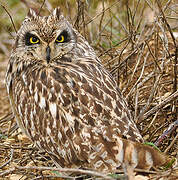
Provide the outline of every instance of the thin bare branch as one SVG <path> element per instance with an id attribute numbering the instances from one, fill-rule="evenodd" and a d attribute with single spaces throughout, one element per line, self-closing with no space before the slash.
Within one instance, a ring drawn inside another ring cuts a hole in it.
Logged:
<path id="1" fill-rule="evenodd" d="M 38 15 L 40 15 L 40 13 L 45 3 L 45 0 L 43 0 L 43 2 L 39 10 Z"/>
<path id="2" fill-rule="evenodd" d="M 161 12 L 164 22 L 166 25 L 171 36 L 172 40 L 174 44 L 175 50 L 174 66 L 173 68 L 174 72 L 173 90 L 173 92 L 176 92 L 177 90 L 177 72 L 178 56 L 178 43 L 177 45 L 176 40 L 174 36 L 170 26 L 168 22 L 161 6 L 160 0 L 156 0 L 160 13 Z M 176 111 L 175 114 L 176 119 L 178 117 L 177 113 L 178 115 L 178 111 L 177 108 L 174 107 L 175 111 Z M 175 104 L 177 103 L 175 101 L 173 106 L 177 106 Z"/>
<path id="3" fill-rule="evenodd" d="M 0 4 L 1 6 L 6 12 L 10 18 L 11 22 L 16 33 L 17 33 L 17 29 L 16 28 L 13 20 L 11 15 L 8 11 L 4 5 Z"/>
<path id="4" fill-rule="evenodd" d="M 97 171 L 87 170 L 80 169 L 68 168 L 62 168 L 46 167 L 30 166 L 25 167 L 19 166 L 15 166 L 16 169 L 23 170 L 28 170 L 26 169 L 35 170 L 43 171 L 45 170 L 58 171 L 64 173 L 75 173 L 86 174 L 94 176 L 101 177 L 104 179 L 114 179 L 110 177 L 103 173 L 95 172 Z"/>
<path id="5" fill-rule="evenodd" d="M 163 107 L 167 104 L 174 100 L 178 97 L 178 89 L 177 91 L 168 97 L 163 101 L 161 103 L 154 107 L 143 115 L 142 119 L 139 119 L 143 121 L 144 120 L 150 116 Z"/>
<path id="6" fill-rule="evenodd" d="M 159 146 L 165 138 L 169 136 L 172 132 L 174 130 L 176 130 L 174 129 L 178 127 L 178 120 L 176 120 L 176 121 L 170 124 L 167 130 L 165 130 L 163 134 L 158 138 L 154 144 L 157 146 Z"/>
<path id="7" fill-rule="evenodd" d="M 10 157 L 9 160 L 2 165 L 0 166 L 0 170 L 1 169 L 7 165 L 12 161 L 14 152 L 14 149 L 11 149 L 10 153 Z"/>
<path id="8" fill-rule="evenodd" d="M 171 148 L 177 140 L 178 138 L 178 133 L 175 138 L 174 136 L 174 138 L 171 142 L 169 146 L 168 146 L 164 152 L 165 153 L 167 153 Z"/>
<path id="9" fill-rule="evenodd" d="M 93 21 L 101 15 L 104 13 L 102 12 L 105 12 L 120 2 L 120 0 L 117 1 L 107 8 L 105 9 L 94 17 L 85 24 L 86 25 L 87 25 Z"/>

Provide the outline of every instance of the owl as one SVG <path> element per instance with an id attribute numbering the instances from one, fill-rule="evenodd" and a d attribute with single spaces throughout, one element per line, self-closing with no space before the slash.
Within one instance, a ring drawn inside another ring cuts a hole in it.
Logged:
<path id="1" fill-rule="evenodd" d="M 103 66 L 92 48 L 84 38 L 72 26 L 64 17 L 61 13 L 58 7 L 48 16 L 39 16 L 32 10 L 30 10 L 18 31 L 8 64 L 6 76 L 6 81 L 7 89 L 12 109 L 18 125 L 37 147 L 46 151 L 58 167 L 79 168 L 87 168 L 104 172 L 111 172 L 121 166 L 127 169 L 134 167 L 148 169 L 154 165 L 167 163 L 167 159 L 164 155 L 149 147 L 142 144 L 143 140 L 133 120 L 127 105 L 114 79 Z"/>

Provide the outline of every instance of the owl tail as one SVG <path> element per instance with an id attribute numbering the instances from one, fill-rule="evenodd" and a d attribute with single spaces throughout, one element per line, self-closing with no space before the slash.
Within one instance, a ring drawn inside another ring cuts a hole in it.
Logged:
<path id="1" fill-rule="evenodd" d="M 117 149 L 119 153 L 118 153 L 116 158 L 120 161 L 125 172 L 125 176 L 126 174 L 128 177 L 128 179 L 134 179 L 133 172 L 133 171 L 135 168 L 148 170 L 152 167 L 166 167 L 164 168 L 171 166 L 172 163 L 173 165 L 173 160 L 169 157 L 163 153 L 156 149 L 148 145 L 143 144 L 139 143 L 124 139 L 120 139 L 119 137 L 118 142 L 118 149 Z"/>

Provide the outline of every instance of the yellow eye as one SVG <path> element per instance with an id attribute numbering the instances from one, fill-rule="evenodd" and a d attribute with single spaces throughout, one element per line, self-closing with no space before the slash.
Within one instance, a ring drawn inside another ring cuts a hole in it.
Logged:
<path id="1" fill-rule="evenodd" d="M 62 35 L 58 36 L 58 38 L 56 40 L 57 43 L 60 43 L 64 42 L 65 39 L 63 35 Z"/>
<path id="2" fill-rule="evenodd" d="M 37 37 L 33 36 L 32 37 L 31 36 L 29 40 L 31 44 L 35 44 L 39 43 L 39 39 Z"/>

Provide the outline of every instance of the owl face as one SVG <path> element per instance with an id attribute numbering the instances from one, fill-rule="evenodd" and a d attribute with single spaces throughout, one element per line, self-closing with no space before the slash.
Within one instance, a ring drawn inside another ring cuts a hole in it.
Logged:
<path id="1" fill-rule="evenodd" d="M 22 57 L 31 57 L 33 60 L 47 62 L 45 63 L 49 63 L 51 62 L 57 58 L 61 57 L 66 54 L 73 50 L 75 47 L 77 39 L 76 40 L 76 35 L 72 27 L 60 13 L 60 12 L 59 8 L 56 8 L 50 16 L 44 16 L 42 17 L 38 15 L 32 10 L 30 10 L 27 16 L 23 22 L 21 27 L 18 32 L 14 50 Z"/>

